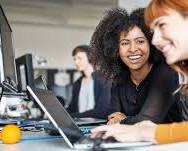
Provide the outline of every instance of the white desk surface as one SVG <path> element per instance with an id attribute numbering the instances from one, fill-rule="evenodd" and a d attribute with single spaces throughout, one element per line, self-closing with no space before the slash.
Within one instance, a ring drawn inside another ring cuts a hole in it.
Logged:
<path id="1" fill-rule="evenodd" d="M 62 138 L 45 139 L 37 139 L 32 136 L 48 136 L 45 133 L 37 132 L 31 134 L 31 132 L 29 133 L 27 133 L 27 137 L 25 137 L 25 139 L 20 142 L 16 144 L 12 144 L 10 145 L 6 144 L 2 144 L 1 140 L 0 142 L 0 151 L 71 151 L 71 150 Z M 155 145 L 142 147 L 128 148 L 122 148 L 119 150 L 138 151 L 179 151 L 187 151 L 188 149 L 188 142 L 182 142 L 180 143 L 169 144 L 163 145 Z M 116 151 L 119 149 L 109 149 L 109 151 Z M 35 139 L 30 139 L 33 138 Z"/>

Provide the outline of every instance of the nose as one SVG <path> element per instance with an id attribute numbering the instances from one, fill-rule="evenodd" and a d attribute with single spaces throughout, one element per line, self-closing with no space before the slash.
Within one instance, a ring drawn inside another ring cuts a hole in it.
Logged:
<path id="1" fill-rule="evenodd" d="M 136 51 L 136 46 L 135 42 L 132 41 L 129 48 L 129 51 L 133 53 L 134 52 Z"/>
<path id="2" fill-rule="evenodd" d="M 76 65 L 77 65 L 79 61 L 77 60 L 79 59 L 74 59 L 75 66 Z"/>
<path id="3" fill-rule="evenodd" d="M 161 39 L 162 41 L 161 33 L 157 31 L 154 31 L 152 39 L 152 44 L 157 47 L 158 47 L 161 42 Z"/>

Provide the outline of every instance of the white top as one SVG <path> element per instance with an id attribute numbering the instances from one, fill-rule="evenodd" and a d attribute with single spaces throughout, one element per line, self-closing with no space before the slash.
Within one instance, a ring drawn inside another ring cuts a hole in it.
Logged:
<path id="1" fill-rule="evenodd" d="M 91 80 L 87 81 L 82 80 L 81 86 L 79 94 L 79 100 L 78 105 L 79 113 L 85 112 L 85 111 L 93 109 L 95 105 L 94 94 L 94 82 L 92 78 Z"/>
<path id="2" fill-rule="evenodd" d="M 182 74 L 178 73 L 179 79 L 179 84 L 187 84 L 188 82 L 188 76 L 184 75 L 184 77 Z"/>

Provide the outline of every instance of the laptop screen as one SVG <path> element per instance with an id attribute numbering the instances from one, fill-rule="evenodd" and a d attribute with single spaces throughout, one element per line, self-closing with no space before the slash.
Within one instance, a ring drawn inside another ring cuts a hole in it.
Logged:
<path id="1" fill-rule="evenodd" d="M 32 96 L 34 97 L 37 102 L 41 107 L 42 109 L 43 107 L 47 110 L 43 112 L 45 112 L 47 111 L 56 123 L 59 128 L 60 128 L 71 143 L 73 144 L 79 140 L 82 136 L 82 134 L 80 130 L 73 120 L 53 93 L 50 91 L 33 88 L 27 87 Z M 41 104 L 38 103 L 40 102 Z M 41 105 L 42 103 L 42 107 Z"/>

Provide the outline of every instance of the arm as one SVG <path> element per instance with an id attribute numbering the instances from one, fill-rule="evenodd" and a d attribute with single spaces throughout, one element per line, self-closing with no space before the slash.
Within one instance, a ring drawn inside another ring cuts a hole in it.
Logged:
<path id="1" fill-rule="evenodd" d="M 111 94 L 112 94 L 110 107 L 109 112 L 108 121 L 107 123 L 108 125 L 113 124 L 120 123 L 124 118 L 125 120 L 126 116 L 123 112 L 122 114 L 123 110 L 122 112 L 122 106 L 123 106 L 120 99 L 121 99 L 120 94 L 121 90 L 121 86 L 117 84 L 118 85 L 114 84 L 112 87 L 112 89 Z"/>
<path id="2" fill-rule="evenodd" d="M 188 132 L 187 134 L 188 126 L 188 122 L 181 122 L 181 123 L 165 124 L 160 124 L 157 126 L 155 134 L 155 138 L 158 144 L 161 144 L 170 143 L 184 141 L 188 141 Z"/>
<path id="3" fill-rule="evenodd" d="M 188 141 L 188 132 L 187 134 L 188 126 L 188 122 L 175 123 L 169 124 L 161 124 L 157 125 L 149 121 L 144 121 L 137 124 L 131 125 L 123 125 L 117 124 L 111 125 L 107 125 L 96 127 L 97 128 L 91 130 L 92 135 L 91 136 L 95 137 L 97 133 L 106 131 L 104 138 L 113 137 L 118 141 L 122 142 L 126 142 L 147 141 L 153 141 L 154 143 L 161 144 L 171 143 L 184 141 Z"/>
<path id="4" fill-rule="evenodd" d="M 111 114 L 115 112 L 121 112 L 122 108 L 122 106 L 120 100 L 119 92 L 120 92 L 118 85 L 117 85 L 113 83 L 111 91 L 111 100 L 109 110 L 109 114 Z"/>
<path id="5" fill-rule="evenodd" d="M 112 137 L 116 139 L 117 141 L 122 142 L 134 142 L 145 141 L 149 141 L 155 143 L 156 143 L 155 136 L 155 132 L 157 125 L 153 123 L 150 121 L 145 121 L 132 125 L 115 124 L 111 125 L 105 125 L 97 127 L 91 130 L 91 137 L 96 137 L 98 133 L 102 132 L 106 132 L 105 133 L 103 136 L 104 140 L 105 139 L 109 137 Z"/>
<path id="6" fill-rule="evenodd" d="M 140 112 L 135 116 L 128 116 L 122 123 L 128 124 L 132 124 L 145 120 L 150 120 L 157 123 L 164 122 L 170 109 L 175 102 L 176 101 L 179 99 L 178 95 L 174 96 L 172 95 L 173 91 L 177 88 L 178 82 L 178 77 L 176 73 L 168 67 L 166 66 L 164 67 L 163 67 L 155 73 L 156 74 L 151 84 L 147 99 L 146 100 Z"/>

